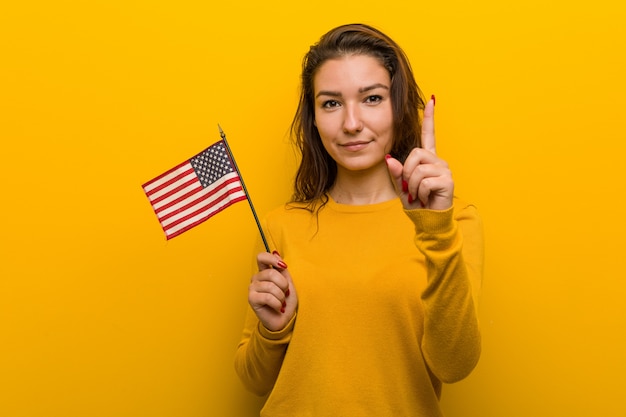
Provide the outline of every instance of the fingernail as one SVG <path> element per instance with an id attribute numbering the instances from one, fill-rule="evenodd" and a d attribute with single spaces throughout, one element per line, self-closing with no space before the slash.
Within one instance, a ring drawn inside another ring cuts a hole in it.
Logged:
<path id="1" fill-rule="evenodd" d="M 285 295 L 287 298 L 290 294 L 290 289 L 288 288 L 285 293 Z"/>
<path id="2" fill-rule="evenodd" d="M 425 208 L 425 204 L 420 200 L 420 206 L 423 208 Z"/>
<path id="3" fill-rule="evenodd" d="M 286 301 L 283 301 L 282 306 L 282 308 L 285 308 L 286 306 Z"/>
<path id="4" fill-rule="evenodd" d="M 433 101 L 433 105 L 437 104 L 436 103 L 436 99 L 434 93 L 432 96 L 431 94 L 431 98 Z"/>
<path id="5" fill-rule="evenodd" d="M 282 261 L 278 261 L 277 264 L 280 268 L 284 269 L 288 269 L 286 268 L 288 267 L 286 263 Z"/>
<path id="6" fill-rule="evenodd" d="M 408 200 L 409 204 L 412 204 L 413 203 L 413 199 L 411 195 L 412 194 L 408 194 Z"/>
<path id="7" fill-rule="evenodd" d="M 280 309 L 281 313 L 285 313 L 285 308 L 283 307 Z"/>
<path id="8" fill-rule="evenodd" d="M 386 154 L 385 157 L 386 161 L 387 160 L 391 158 L 393 157 L 389 154 Z"/>
<path id="9" fill-rule="evenodd" d="M 404 193 L 405 191 L 405 194 L 408 190 L 408 182 L 406 180 L 402 180 L 402 189 Z"/>
<path id="10" fill-rule="evenodd" d="M 271 253 L 273 254 L 280 257 L 280 255 L 278 251 L 276 250 L 275 250 Z"/>

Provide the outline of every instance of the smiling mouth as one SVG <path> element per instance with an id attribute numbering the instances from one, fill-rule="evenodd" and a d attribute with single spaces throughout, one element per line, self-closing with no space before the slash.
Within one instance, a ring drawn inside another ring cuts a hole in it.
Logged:
<path id="1" fill-rule="evenodd" d="M 371 143 L 371 141 L 352 141 L 354 142 L 349 142 L 339 145 L 343 148 L 347 150 L 353 151 L 357 151 L 362 149 L 366 147 L 367 145 Z"/>

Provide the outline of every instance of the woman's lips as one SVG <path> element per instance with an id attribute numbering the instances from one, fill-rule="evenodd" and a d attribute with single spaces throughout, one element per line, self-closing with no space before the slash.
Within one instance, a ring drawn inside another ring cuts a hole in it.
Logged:
<path id="1" fill-rule="evenodd" d="M 352 141 L 354 142 L 349 142 L 339 145 L 343 148 L 349 151 L 353 151 L 354 152 L 359 151 L 363 149 L 368 146 L 371 142 L 372 141 Z"/>

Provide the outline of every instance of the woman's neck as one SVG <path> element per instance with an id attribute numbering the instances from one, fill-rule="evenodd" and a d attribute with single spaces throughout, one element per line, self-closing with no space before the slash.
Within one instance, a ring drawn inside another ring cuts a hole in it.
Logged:
<path id="1" fill-rule="evenodd" d="M 328 192 L 335 202 L 342 204 L 353 205 L 364 205 L 380 203 L 395 198 L 397 195 L 387 169 L 386 165 L 382 164 L 380 169 L 376 169 L 369 172 L 357 171 L 349 171 L 338 169 L 337 176 L 334 184 Z"/>

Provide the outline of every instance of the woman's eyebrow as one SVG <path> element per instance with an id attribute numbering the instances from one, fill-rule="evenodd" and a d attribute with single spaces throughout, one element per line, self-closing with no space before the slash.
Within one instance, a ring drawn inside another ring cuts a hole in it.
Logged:
<path id="1" fill-rule="evenodd" d="M 379 83 L 377 83 L 370 86 L 364 87 L 359 89 L 359 93 L 367 92 L 376 89 L 381 88 L 387 90 L 389 90 L 389 87 L 386 85 Z"/>
<path id="2" fill-rule="evenodd" d="M 360 88 L 357 92 L 362 93 L 366 92 L 380 88 L 387 90 L 389 90 L 389 86 L 379 83 L 377 83 L 372 85 Z M 335 91 L 321 90 L 323 91 L 319 91 L 316 95 L 316 98 L 323 95 L 327 96 L 336 97 L 340 97 L 343 95 L 339 92 Z"/>
<path id="3" fill-rule="evenodd" d="M 316 98 L 323 95 L 328 96 L 336 97 L 340 97 L 343 95 L 340 93 L 341 92 L 321 90 L 323 91 L 319 91 L 316 95 Z"/>

